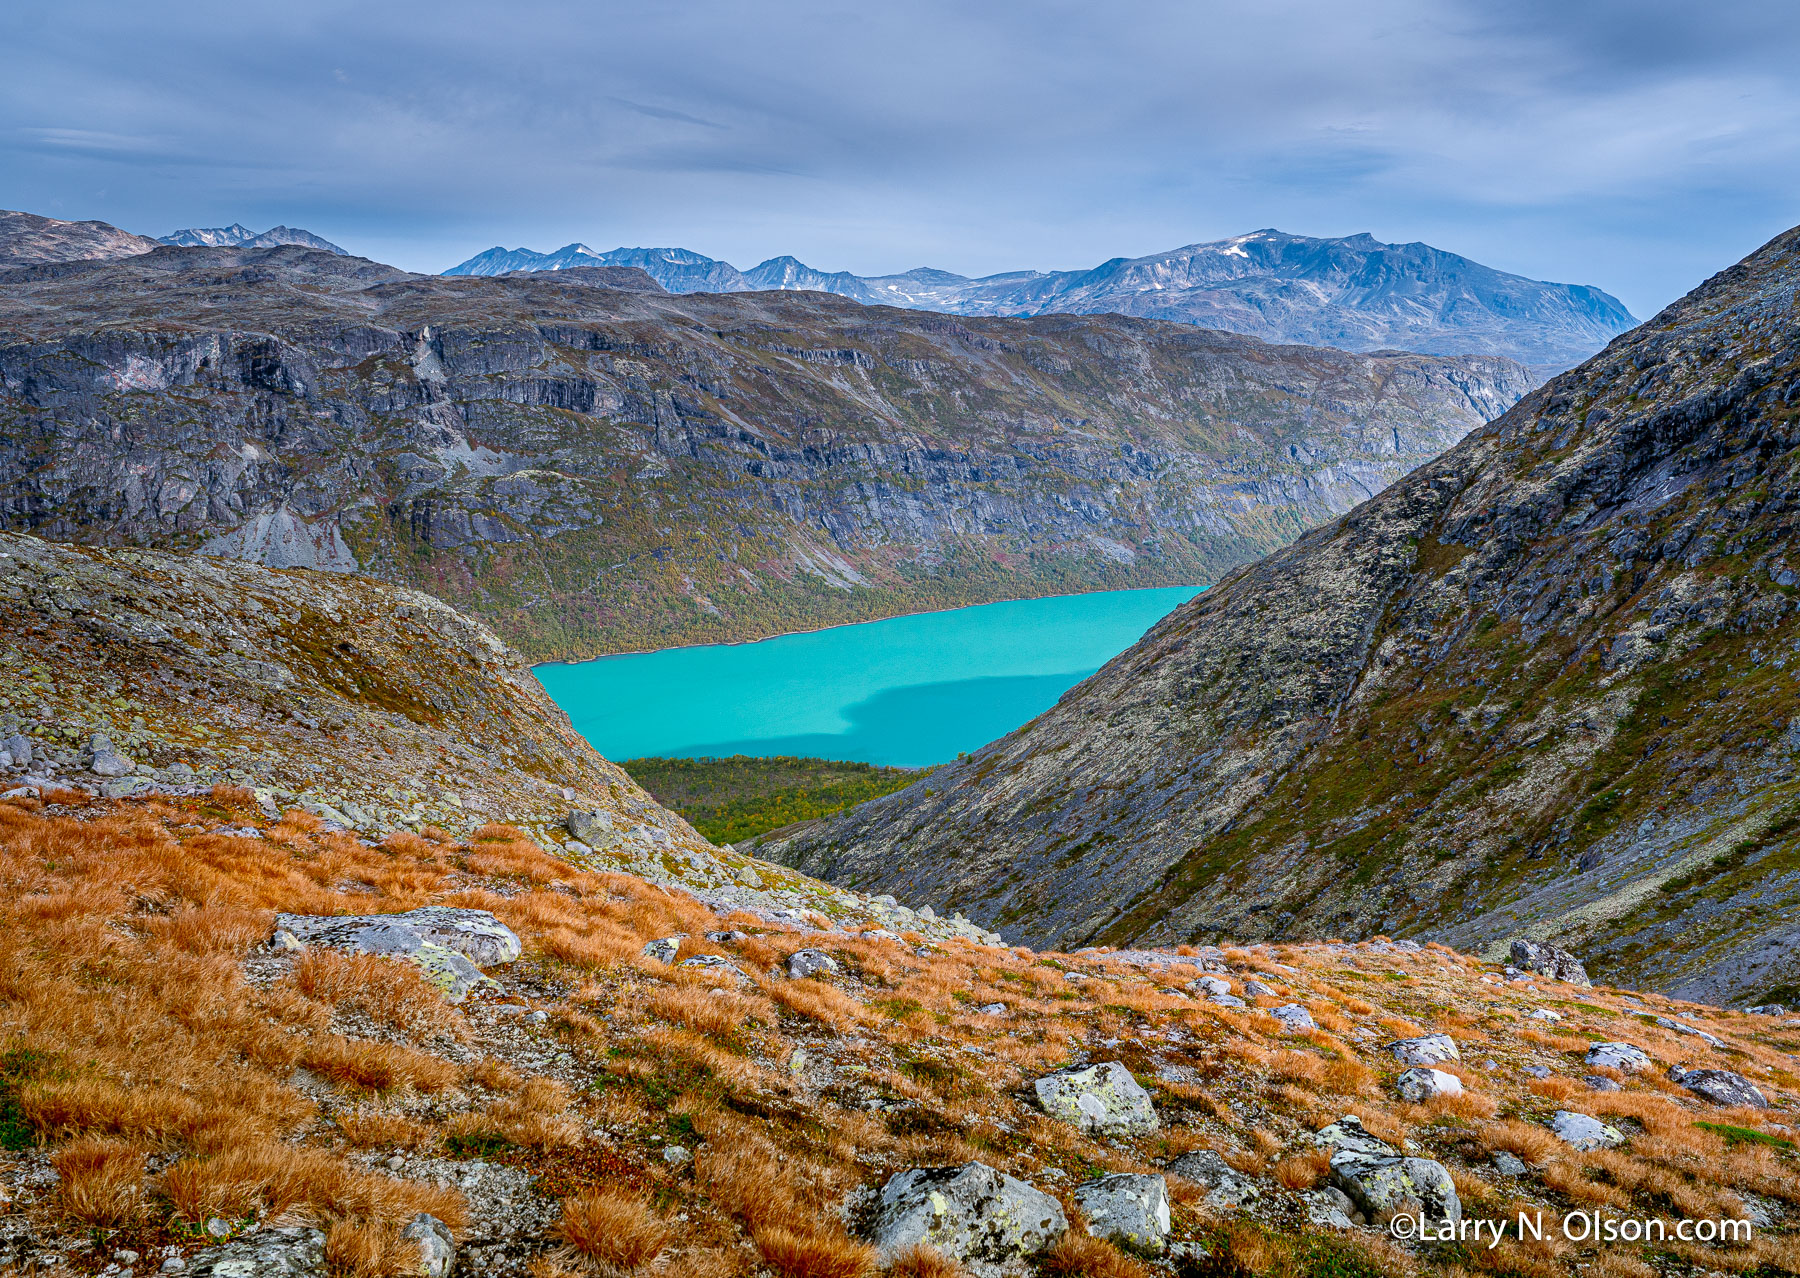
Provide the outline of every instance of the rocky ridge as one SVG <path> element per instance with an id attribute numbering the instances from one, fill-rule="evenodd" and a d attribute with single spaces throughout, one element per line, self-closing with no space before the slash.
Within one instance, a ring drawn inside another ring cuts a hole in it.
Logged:
<path id="1" fill-rule="evenodd" d="M 1745 1003 L 1790 1001 L 1800 979 L 1800 777 L 1800 688 L 1788 667 L 1800 652 L 1794 534 L 1800 435 L 1800 233 L 1790 231 L 1369 502 L 1205 592 L 1026 728 L 904 790 L 823 823 L 768 836 L 761 853 L 832 880 L 921 899 L 953 894 L 981 922 L 1033 944 L 1406 933 L 1503 955 L 1512 939 L 1554 940 L 1579 954 L 1595 977 Z"/>
<path id="2" fill-rule="evenodd" d="M 928 608 L 1096 588 L 1205 582 L 1364 498 L 1512 404 L 1535 380 L 1512 360 L 1289 348 L 1187 326 L 1115 316 L 955 319 L 806 293 L 666 296 L 550 274 L 471 279 L 412 276 L 365 260 L 297 249 L 164 248 L 115 262 L 59 262 L 0 276 L 0 526 L 66 541 L 198 550 L 267 564 L 353 570 L 425 589 L 482 617 L 534 659 L 756 636 Z"/>
<path id="3" fill-rule="evenodd" d="M 1324 240 L 1267 229 L 1131 259 L 1115 258 L 1088 270 L 1010 272 L 974 279 L 929 267 L 878 278 L 819 271 L 791 257 L 772 258 L 746 271 L 686 249 L 617 249 L 603 253 L 575 243 L 549 254 L 494 248 L 448 270 L 446 275 L 486 275 L 602 264 L 640 266 L 672 292 L 790 289 L 831 292 L 862 302 L 968 315 L 1018 315 L 1114 313 L 1160 318 L 1252 335 L 1274 342 L 1330 346 L 1362 351 L 1395 348 L 1449 354 L 1473 352 L 1508 356 L 1555 373 L 1580 360 L 1637 322 L 1617 299 L 1592 286 L 1545 283 L 1506 273 L 1421 243 L 1385 244 L 1366 234 Z"/>
<path id="4" fill-rule="evenodd" d="M 157 241 L 127 232 L 104 222 L 94 221 L 74 222 L 48 218 L 22 211 L 0 210 L 0 271 L 21 267 L 84 259 L 113 259 L 145 253 L 157 247 Z"/>

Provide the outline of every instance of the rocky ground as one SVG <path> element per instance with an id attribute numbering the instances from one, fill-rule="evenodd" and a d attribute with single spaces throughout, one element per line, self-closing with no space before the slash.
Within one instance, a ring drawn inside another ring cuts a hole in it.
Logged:
<path id="1" fill-rule="evenodd" d="M 351 835 L 297 809 L 265 818 L 250 792 L 225 788 L 193 798 L 90 799 L 67 791 L 0 799 L 0 873 L 6 874 L 0 1068 L 0 1251 L 13 1272 L 353 1275 L 416 1274 L 643 1275 L 1102 1274 L 1595 1274 L 1629 1276 L 1796 1272 L 1800 1017 L 1736 1012 L 1568 982 L 1409 942 L 1047 954 L 867 926 L 852 931 L 715 911 L 637 877 L 583 870 L 497 824 L 467 835 Z M 1748 1219 L 1753 1235 L 1732 1245 L 1568 1242 L 1558 1224 L 1590 1211 L 1609 1219 Z M 476 985 L 447 1003 L 395 926 L 354 953 L 343 917 L 436 920 L 435 938 L 481 959 Z M 1477 1246 L 1396 1240 L 1390 1218 L 1494 1224 L 1541 1211 L 1550 1237 Z M 339 915 L 336 938 L 306 921 Z"/>
<path id="2" fill-rule="evenodd" d="M 1522 935 L 1559 938 L 1609 980 L 1751 1005 L 1800 995 L 1800 733 L 1800 684 L 1787 668 L 1800 650 L 1799 564 L 1792 563 L 1800 456 L 1800 232 L 1788 232 L 1370 502 L 1194 599 L 1032 724 L 896 794 L 763 840 L 759 853 L 836 882 L 923 900 L 953 897 L 979 922 L 1034 945 L 1402 934 L 1489 952 Z"/>
<path id="3" fill-rule="evenodd" d="M 1511 405 L 1537 382 L 1524 366 L 1499 357 L 1349 354 L 1117 315 L 954 319 L 805 292 L 675 296 L 605 287 L 582 271 L 507 278 L 421 278 L 359 259 L 286 247 L 273 249 L 166 248 L 118 261 L 67 262 L 9 271 L 0 280 L 0 526 L 69 542 L 199 549 L 268 564 L 355 570 L 427 590 L 486 620 L 534 659 L 746 638 L 936 607 L 1100 588 L 1206 582 L 1361 500 Z"/>

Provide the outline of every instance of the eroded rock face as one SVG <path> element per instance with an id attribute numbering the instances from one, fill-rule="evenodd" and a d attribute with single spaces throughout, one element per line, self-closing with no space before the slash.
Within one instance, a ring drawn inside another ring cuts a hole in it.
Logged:
<path id="1" fill-rule="evenodd" d="M 1581 961 L 1569 951 L 1558 947 L 1515 938 L 1510 947 L 1511 960 L 1518 968 L 1581 986 L 1590 986 L 1591 982 Z"/>
<path id="2" fill-rule="evenodd" d="M 1157 1130 L 1160 1125 L 1151 1100 L 1126 1067 L 1118 1062 L 1105 1062 L 1081 1066 L 1073 1066 L 1037 1080 L 1033 1085 L 1038 1102 L 1047 1115 L 1074 1124 L 1090 1134 L 1139 1134 Z"/>
<path id="3" fill-rule="evenodd" d="M 280 1227 L 264 1229 L 202 1252 L 191 1260 L 185 1272 L 193 1278 L 322 1278 L 325 1273 L 325 1233 L 317 1229 L 302 1227 Z"/>
<path id="4" fill-rule="evenodd" d="M 1598 1149 L 1616 1148 L 1624 1144 L 1625 1138 L 1620 1130 L 1589 1115 L 1571 1111 L 1556 1111 L 1549 1124 L 1554 1134 L 1578 1151 L 1586 1152 Z"/>
<path id="5" fill-rule="evenodd" d="M 1667 1072 L 1670 1080 L 1715 1104 L 1726 1106 L 1746 1106 L 1765 1108 L 1768 1104 L 1766 1097 L 1756 1086 L 1743 1076 L 1733 1071 L 1712 1068 L 1688 1069 L 1674 1067 Z"/>
<path id="6" fill-rule="evenodd" d="M 1021 1181 L 976 1161 L 957 1167 L 913 1169 L 890 1178 L 884 1186 L 872 1238 L 885 1264 L 915 1245 L 930 1246 L 982 1275 L 998 1274 L 1002 1268 L 1042 1251 L 1068 1230 L 1067 1219 L 1056 1200 Z"/>
<path id="7" fill-rule="evenodd" d="M 353 953 L 383 955 L 403 959 L 416 965 L 428 981 L 452 1003 L 461 1003 L 476 987 L 497 985 L 480 971 L 480 966 L 514 962 L 523 951 L 518 936 L 487 911 L 441 907 L 427 907 L 397 915 L 333 916 L 276 915 L 276 936 L 285 933 L 305 945 L 318 945 Z"/>
<path id="8" fill-rule="evenodd" d="M 1087 1220 L 1088 1232 L 1094 1236 L 1111 1240 L 1129 1249 L 1157 1255 L 1164 1250 L 1171 1225 L 1167 1186 L 1163 1176 L 1121 1173 L 1083 1182 L 1075 1188 L 1075 1196 Z"/>

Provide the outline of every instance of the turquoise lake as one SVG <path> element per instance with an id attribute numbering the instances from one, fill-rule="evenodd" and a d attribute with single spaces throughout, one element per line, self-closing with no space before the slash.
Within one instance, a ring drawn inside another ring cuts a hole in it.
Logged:
<path id="1" fill-rule="evenodd" d="M 536 675 L 584 736 L 607 758 L 798 755 L 911 767 L 939 764 L 1002 736 L 1051 706 L 1062 693 L 1136 641 L 1151 625 L 1200 591 L 1191 587 L 1093 593 L 982 605 L 845 626 L 743 644 L 691 647 L 536 667 Z"/>

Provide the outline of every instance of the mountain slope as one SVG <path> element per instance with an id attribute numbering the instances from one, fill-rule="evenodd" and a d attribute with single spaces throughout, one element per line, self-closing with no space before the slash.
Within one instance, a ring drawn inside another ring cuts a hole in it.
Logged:
<path id="1" fill-rule="evenodd" d="M 1207 581 L 1364 498 L 1512 404 L 1533 380 L 1512 361 L 1287 348 L 1188 326 L 1110 316 L 961 320 L 807 293 L 672 296 L 614 290 L 551 274 L 479 279 L 417 277 L 360 259 L 284 249 L 164 249 L 115 264 L 62 264 L 12 273 L 0 301 L 0 525 L 65 540 L 202 549 L 274 565 L 354 569 L 421 587 L 480 614 L 535 658 L 744 637 L 934 607 L 1094 588 Z"/>
<path id="2" fill-rule="evenodd" d="M 181 247 L 220 247 L 267 248 L 285 245 L 295 245 L 347 256 L 346 250 L 304 229 L 280 225 L 259 234 L 240 224 L 236 223 L 224 228 L 186 228 L 158 238 L 160 244 Z"/>
<path id="3" fill-rule="evenodd" d="M 99 221 L 68 222 L 19 211 L 0 210 L 0 270 L 50 263 L 86 259 L 110 259 L 146 253 L 158 246 L 155 240 L 133 234 Z"/>
<path id="4" fill-rule="evenodd" d="M 1800 650 L 1800 560 L 1791 543 L 1800 496 L 1800 230 L 1779 238 L 1363 506 L 1197 597 L 1031 725 L 905 790 L 822 824 L 770 837 L 769 854 L 819 875 L 960 906 L 1029 940 L 1408 934 L 1478 947 L 1524 932 L 1564 937 L 1610 979 L 1753 1001 L 1800 986 L 1800 686 L 1787 668 Z"/>
<path id="5" fill-rule="evenodd" d="M 1554 372 L 1588 356 L 1637 322 L 1617 299 L 1591 286 L 1546 283 L 1502 272 L 1422 243 L 1385 245 L 1367 234 L 1324 240 L 1267 230 L 1133 259 L 1116 258 L 1087 271 L 1013 272 L 975 279 L 926 268 L 881 278 L 820 272 L 791 257 L 772 258 L 743 273 L 726 263 L 681 249 L 618 249 L 604 254 L 576 244 L 550 254 L 494 248 L 453 268 L 445 274 L 497 274 L 512 270 L 552 270 L 585 263 L 641 266 L 672 292 L 792 289 L 833 292 L 860 301 L 959 314 L 1010 315 L 1117 313 L 1157 318 L 1252 335 L 1274 342 L 1331 346 L 1360 351 L 1396 348 L 1443 354 L 1478 353 L 1505 355 Z"/>

